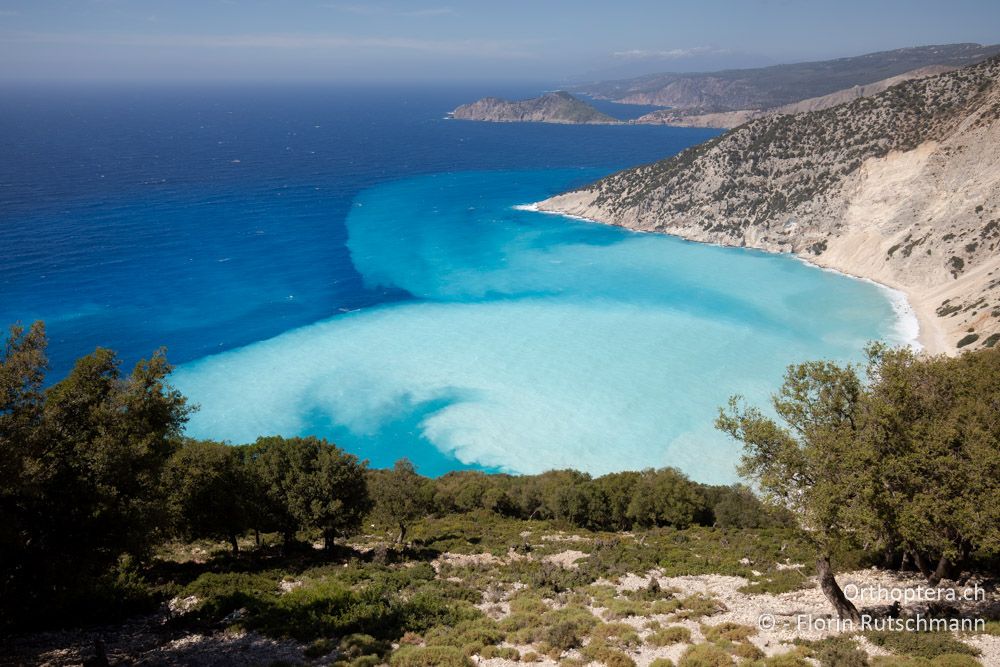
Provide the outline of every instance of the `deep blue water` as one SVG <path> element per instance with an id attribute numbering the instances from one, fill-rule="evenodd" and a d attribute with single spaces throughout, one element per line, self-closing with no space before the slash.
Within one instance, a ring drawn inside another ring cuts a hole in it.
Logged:
<path id="1" fill-rule="evenodd" d="M 114 347 L 130 363 L 165 344 L 175 364 L 239 346 L 348 310 L 411 297 L 404 290 L 365 287 L 347 253 L 344 221 L 355 194 L 380 182 L 422 174 L 457 171 L 585 167 L 605 172 L 668 155 L 713 135 L 703 130 L 475 123 L 443 120 L 451 108 L 495 89 L 234 88 L 120 89 L 7 89 L 0 100 L 0 322 L 46 320 L 50 335 L 53 376 L 65 374 L 74 359 L 100 345 Z M 521 97 L 539 94 L 535 89 L 499 91 Z"/>
<path id="2" fill-rule="evenodd" d="M 811 357 L 856 358 L 865 340 L 892 335 L 895 321 L 888 301 L 878 288 L 778 257 L 639 234 L 515 208 L 624 167 L 664 157 L 716 134 L 698 129 L 473 123 L 443 119 L 454 106 L 489 93 L 528 98 L 538 89 L 276 88 L 6 90 L 0 102 L 0 322 L 46 320 L 54 379 L 97 345 L 114 348 L 129 364 L 164 344 L 178 367 L 174 383 L 202 408 L 189 425 L 190 435 L 242 442 L 267 433 L 323 435 L 382 466 L 405 454 L 431 475 L 466 466 L 529 472 L 568 466 L 596 472 L 673 464 L 706 481 L 732 481 L 737 451 L 710 427 L 716 409 L 732 392 L 763 400 L 788 363 Z"/>
<path id="3" fill-rule="evenodd" d="M 575 96 L 585 101 L 600 111 L 620 120 L 632 120 L 654 111 L 666 108 L 666 107 L 655 105 L 647 105 L 625 104 L 608 100 L 595 98 L 578 93 L 574 93 Z"/>

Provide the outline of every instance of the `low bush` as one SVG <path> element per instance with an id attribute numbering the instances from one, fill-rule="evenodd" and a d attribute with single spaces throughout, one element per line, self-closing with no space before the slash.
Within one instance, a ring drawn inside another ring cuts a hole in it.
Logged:
<path id="1" fill-rule="evenodd" d="M 866 638 L 877 646 L 898 655 L 931 659 L 950 654 L 974 656 L 979 654 L 978 650 L 960 641 L 948 632 L 908 632 L 875 631 L 865 633 Z"/>
<path id="2" fill-rule="evenodd" d="M 681 626 L 672 626 L 655 631 L 646 638 L 646 642 L 651 645 L 660 647 L 680 643 L 686 643 L 691 641 L 691 633 L 689 629 Z"/>
<path id="3" fill-rule="evenodd" d="M 796 567 L 782 570 L 776 570 L 766 574 L 739 589 L 740 592 L 748 594 L 779 594 L 811 587 L 816 584 Z"/>
<path id="4" fill-rule="evenodd" d="M 729 667 L 735 664 L 733 658 L 723 649 L 713 644 L 707 643 L 690 646 L 681 657 L 678 663 L 678 667 Z"/>
<path id="5" fill-rule="evenodd" d="M 404 646 L 393 653 L 389 660 L 390 667 L 472 667 L 472 661 L 457 648 L 444 646 L 424 647 Z"/>
<path id="6" fill-rule="evenodd" d="M 756 635 L 756 629 L 752 627 L 731 622 L 724 622 L 716 625 L 708 625 L 702 624 L 700 627 L 702 633 L 707 641 L 715 643 L 721 641 L 740 642 L 744 642 L 751 636 Z"/>
<path id="7" fill-rule="evenodd" d="M 720 602 L 712 597 L 700 594 L 696 594 L 680 600 L 680 608 L 676 611 L 674 615 L 677 619 L 696 620 L 700 618 L 713 615 L 725 611 L 725 606 Z"/>

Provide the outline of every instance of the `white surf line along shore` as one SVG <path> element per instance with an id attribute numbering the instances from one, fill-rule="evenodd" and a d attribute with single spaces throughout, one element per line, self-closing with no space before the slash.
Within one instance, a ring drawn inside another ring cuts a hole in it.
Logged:
<path id="1" fill-rule="evenodd" d="M 826 271 L 871 284 L 877 287 L 886 295 L 896 318 L 896 339 L 890 342 L 910 347 L 918 352 L 928 350 L 921 337 L 922 331 L 919 316 L 906 292 L 900 289 L 885 284 L 868 277 L 857 275 L 835 268 L 821 265 L 804 256 L 790 253 L 770 253 L 774 254 L 785 254 L 815 269 Z M 555 210 L 540 209 L 538 202 L 511 206 L 515 210 L 533 212 L 556 216 L 598 224 L 609 224 L 598 220 Z M 670 236 L 694 243 L 733 248 L 738 247 L 720 243 L 697 241 L 667 232 L 660 232 L 628 229 L 634 233 L 646 233 Z M 759 248 L 752 248 L 764 252 L 772 252 Z"/>

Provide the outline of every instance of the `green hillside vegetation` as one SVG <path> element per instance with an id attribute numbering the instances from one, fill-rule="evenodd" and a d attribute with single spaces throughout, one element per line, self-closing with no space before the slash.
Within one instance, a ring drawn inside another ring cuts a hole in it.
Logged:
<path id="1" fill-rule="evenodd" d="M 967 119 L 967 110 L 985 97 L 1000 76 L 1000 60 L 994 58 L 982 64 L 935 77 L 904 82 L 879 94 L 820 111 L 794 115 L 778 115 L 754 120 L 667 159 L 613 174 L 588 187 L 600 192 L 594 203 L 614 212 L 650 207 L 663 217 L 686 216 L 697 218 L 701 227 L 737 238 L 749 227 L 759 227 L 792 214 L 803 204 L 820 200 L 841 185 L 843 177 L 856 171 L 866 159 L 883 157 L 892 151 L 910 151 L 925 141 L 941 138 Z M 1000 110 L 994 109 L 978 122 L 988 123 Z M 728 175 L 724 180 L 712 177 L 719 173 Z"/>
<path id="2" fill-rule="evenodd" d="M 954 358 L 920 358 L 907 351 L 872 347 L 867 370 L 812 362 L 790 368 L 773 406 L 780 422 L 735 400 L 717 424 L 747 445 L 742 471 L 763 492 L 763 500 L 744 486 L 722 487 L 699 484 L 670 468 L 597 476 L 568 470 L 521 476 L 462 471 L 429 480 L 404 461 L 380 471 L 321 439 L 268 437 L 238 446 L 188 440 L 180 432 L 191 408 L 166 382 L 170 368 L 162 351 L 123 374 L 113 352 L 100 349 L 80 360 L 66 379 L 45 386 L 45 328 L 37 325 L 11 328 L 0 363 L 0 633 L 112 622 L 172 604 L 165 634 L 238 628 L 307 643 L 312 658 L 336 652 L 343 665 L 468 665 L 472 656 L 532 661 L 539 655 L 573 664 L 566 652 L 609 665 L 632 665 L 629 648 L 691 642 L 690 631 L 671 623 L 707 619 L 725 609 L 715 598 L 663 589 L 618 590 L 607 582 L 657 568 L 666 576 L 715 573 L 746 577 L 748 593 L 779 592 L 810 586 L 814 573 L 842 614 L 857 613 L 837 599 L 835 572 L 876 564 L 894 568 L 919 568 L 932 582 L 967 570 L 996 570 L 1000 562 L 1000 350 L 982 350 Z M 748 639 L 756 629 L 724 623 L 702 628 L 705 641 L 691 646 L 678 664 L 800 665 L 831 647 L 802 645 L 792 654 L 765 661 Z M 890 636 L 878 640 L 900 655 L 975 653 L 964 644 L 899 643 Z M 552 561 L 569 547 L 581 554 L 572 568 Z M 660 618 L 637 630 L 622 620 L 651 615 Z M 510 612 L 496 617 L 488 612 L 503 599 Z M 806 563 L 792 572 L 778 565 Z"/>

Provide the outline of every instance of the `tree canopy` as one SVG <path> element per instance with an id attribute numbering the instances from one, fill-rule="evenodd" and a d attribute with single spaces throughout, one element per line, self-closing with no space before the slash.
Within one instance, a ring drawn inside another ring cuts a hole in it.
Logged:
<path id="1" fill-rule="evenodd" d="M 955 357 L 921 357 L 911 350 L 872 345 L 865 369 L 826 362 L 809 362 L 790 367 L 771 404 L 777 419 L 754 407 L 743 406 L 736 397 L 718 418 L 716 426 L 745 444 L 741 472 L 755 482 L 768 499 L 792 511 L 817 543 L 821 584 L 842 617 L 858 615 L 834 581 L 829 562 L 833 545 L 852 540 L 883 551 L 887 561 L 908 560 L 917 566 L 933 584 L 974 557 L 987 558 L 1000 554 L 1000 350 L 984 350 Z"/>

